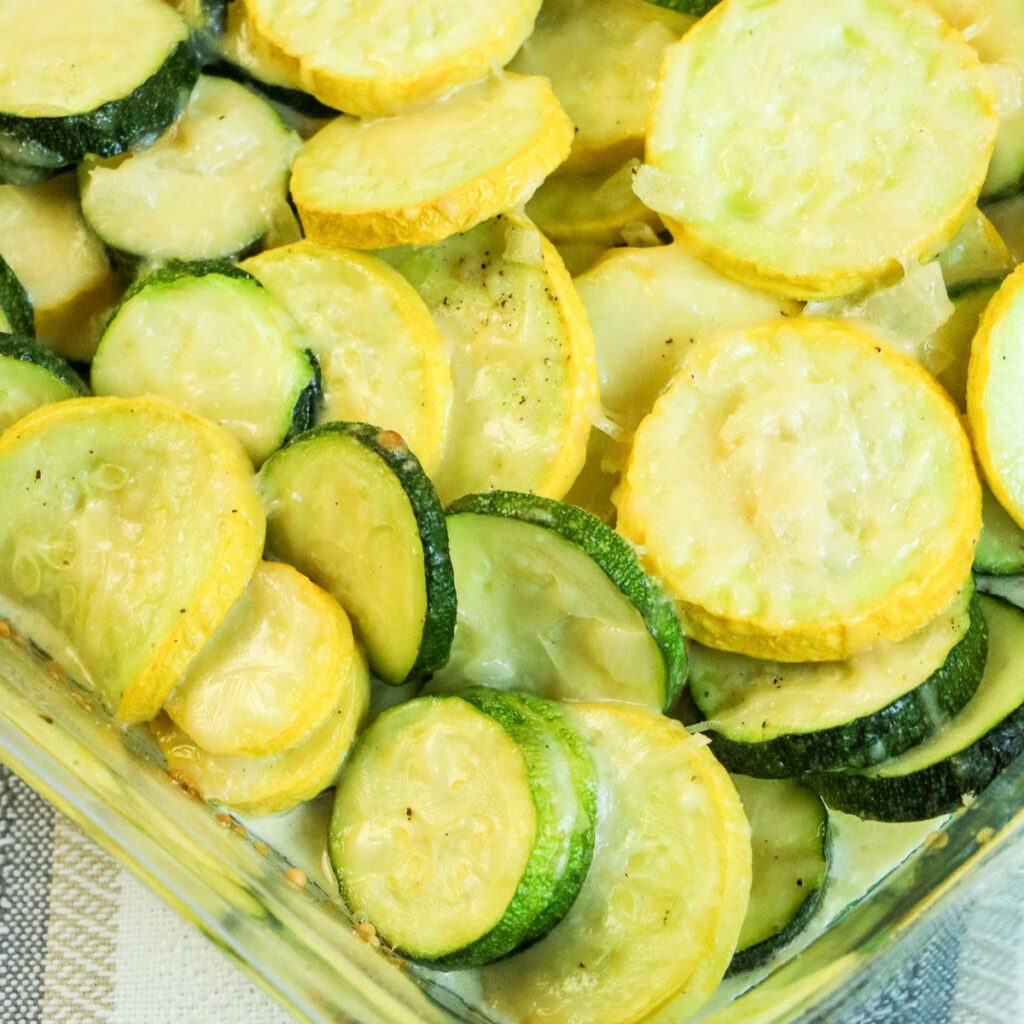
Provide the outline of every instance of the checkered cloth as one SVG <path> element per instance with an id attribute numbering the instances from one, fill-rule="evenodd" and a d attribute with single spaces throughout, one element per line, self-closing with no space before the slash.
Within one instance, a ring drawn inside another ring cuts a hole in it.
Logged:
<path id="1" fill-rule="evenodd" d="M 222 955 L 71 824 L 0 765 L 0 1024 L 287 1024 L 291 1020 Z M 918 955 L 878 994 L 851 1001 L 840 1016 L 821 1019 L 823 1024 L 1021 1024 L 1024 1013 L 1024 849 L 1000 865 L 990 892 L 982 890 L 970 905 L 957 910 Z"/>

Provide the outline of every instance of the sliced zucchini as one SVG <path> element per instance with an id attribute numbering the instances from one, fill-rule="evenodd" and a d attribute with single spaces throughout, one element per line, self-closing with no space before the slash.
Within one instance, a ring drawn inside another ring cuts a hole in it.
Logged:
<path id="1" fill-rule="evenodd" d="M 989 654 L 984 676 L 972 701 L 930 739 L 901 756 L 864 771 L 815 775 L 809 780 L 831 807 L 873 820 L 890 821 L 924 820 L 960 808 L 965 796 L 981 792 L 1024 748 L 1024 673 L 1018 656 L 1024 641 L 1024 612 L 995 598 L 984 596 L 980 599 L 990 638 Z"/>
<path id="2" fill-rule="evenodd" d="M 274 213 L 286 205 L 288 174 L 300 142 L 265 101 L 239 84 L 222 78 L 201 76 L 182 115 L 166 133 L 146 150 L 107 160 L 90 157 L 80 171 L 82 209 L 88 224 L 107 245 L 131 257 L 154 264 L 174 259 L 195 260 L 230 257 L 251 248 L 271 229 Z"/>
<path id="3" fill-rule="evenodd" d="M 357 653 L 341 699 L 324 722 L 302 742 L 279 753 L 265 757 L 209 753 L 202 749 L 163 713 L 150 725 L 165 757 L 171 775 L 207 800 L 227 806 L 238 812 L 256 815 L 283 813 L 316 796 L 335 783 L 366 714 L 369 698 L 369 677 L 361 655 Z"/>
<path id="4" fill-rule="evenodd" d="M 65 361 L 27 336 L 0 334 L 0 433 L 28 413 L 46 404 L 85 395 L 89 392 L 83 381 Z"/>
<path id="5" fill-rule="evenodd" d="M 307 91 L 328 106 L 362 118 L 394 115 L 402 110 L 441 97 L 455 87 L 474 82 L 507 63 L 531 31 L 541 0 L 492 0 L 484 5 L 475 0 L 364 0 L 357 4 L 321 4 L 311 7 L 307 0 L 245 0 L 248 16 L 262 44 L 275 49 Z"/>
<path id="6" fill-rule="evenodd" d="M 164 706 L 169 716 L 202 750 L 214 754 L 268 757 L 297 745 L 323 725 L 339 705 L 352 680 L 367 676 L 365 661 L 356 647 L 350 622 L 336 600 L 288 565 L 263 562 L 258 566 L 244 593 L 194 660 Z"/>
<path id="7" fill-rule="evenodd" d="M 693 19 L 639 0 L 546 0 L 532 32 L 510 65 L 513 71 L 547 77 L 577 129 L 568 164 L 574 171 L 599 171 L 629 158 L 642 156 L 648 112 L 665 47 L 676 42 L 693 23 Z"/>
<path id="8" fill-rule="evenodd" d="M 243 591 L 262 554 L 265 524 L 253 484 L 252 468 L 235 442 L 216 426 L 159 399 L 80 399 L 49 405 L 30 413 L 0 437 L 0 492 L 7 496 L 0 524 L 0 602 L 7 617 L 82 683 L 94 687 L 104 702 L 124 721 L 143 721 L 156 714 L 190 662 Z"/>
<path id="9" fill-rule="evenodd" d="M 980 573 L 998 576 L 1004 576 L 1024 573 L 1024 531 L 1001 506 L 988 487 L 983 487 L 983 503 L 982 508 L 983 526 L 975 552 L 974 570 Z"/>
<path id="10" fill-rule="evenodd" d="M 454 382 L 445 450 L 434 480 L 443 501 L 497 488 L 535 492 L 553 498 L 563 497 L 582 466 L 588 433 L 598 409 L 597 380 L 592 337 L 585 313 L 557 252 L 527 218 L 511 212 L 429 248 L 387 250 L 380 254 L 416 288 L 432 313 L 446 341 Z"/>
<path id="11" fill-rule="evenodd" d="M 753 865 L 750 901 L 735 953 L 730 965 L 730 973 L 749 970 L 763 964 L 787 945 L 802 931 L 821 905 L 825 892 L 829 863 L 828 813 L 820 798 L 802 783 L 790 780 L 769 781 L 733 774 L 732 780 L 739 794 L 751 831 Z"/>
<path id="12" fill-rule="evenodd" d="M 75 361 L 92 359 L 103 324 L 124 288 L 112 270 L 103 246 L 90 230 L 82 217 L 74 174 L 64 174 L 42 183 L 24 186 L 0 185 L 0 255 L 9 265 L 24 288 L 34 310 L 35 333 L 60 354 Z"/>
<path id="13" fill-rule="evenodd" d="M 194 46 L 202 59 L 209 60 L 217 52 L 218 44 L 226 30 L 226 17 L 228 0 L 163 0 L 177 11 L 190 29 Z"/>
<path id="14" fill-rule="evenodd" d="M 0 255 L 0 333 L 14 333 L 30 336 L 34 335 L 34 316 L 31 302 L 24 288 L 6 261 Z"/>
<path id="15" fill-rule="evenodd" d="M 712 727 L 712 751 L 729 770 L 764 778 L 786 778 L 809 772 L 865 767 L 897 756 L 926 739 L 970 700 L 978 687 L 985 664 L 988 640 L 972 582 L 941 615 L 905 640 L 880 644 L 846 661 L 797 664 L 763 661 L 692 645 L 690 692 L 698 711 Z"/>
<path id="16" fill-rule="evenodd" d="M 657 583 L 644 572 L 633 550 L 609 528 L 584 510 L 533 495 L 510 492 L 492 492 L 462 498 L 449 508 L 447 519 L 451 556 L 459 598 L 457 626 L 449 664 L 430 682 L 432 692 L 455 692 L 474 684 L 507 689 L 524 690 L 555 699 L 629 701 L 661 710 L 671 705 L 686 679 L 687 663 L 682 630 L 673 606 Z"/>
<path id="17" fill-rule="evenodd" d="M 884 639 L 903 640 L 950 605 L 969 573 L 980 525 L 981 495 L 970 446 L 952 403 L 924 370 L 849 322 L 802 317 L 719 335 L 698 348 L 640 426 L 616 498 L 619 531 L 642 549 L 648 569 L 664 580 L 679 601 L 689 635 L 710 646 L 783 662 L 846 659 Z"/>
<path id="18" fill-rule="evenodd" d="M 279 559 L 291 563 L 334 596 L 351 617 L 375 675 L 387 683 L 399 684 L 426 676 L 447 662 L 455 625 L 456 599 L 443 511 L 433 487 L 399 434 L 363 424 L 331 422 L 298 437 L 268 461 L 259 475 L 258 486 L 268 517 L 268 550 Z"/>
<path id="19" fill-rule="evenodd" d="M 939 255 L 937 259 L 950 299 L 984 284 L 1003 279 L 1014 268 L 1014 261 L 1009 249 L 990 220 L 980 210 L 975 209 L 952 241 Z"/>
<path id="20" fill-rule="evenodd" d="M 1024 196 L 1017 195 L 985 205 L 985 212 L 991 221 L 1010 251 L 1015 263 L 1024 262 Z"/>
<path id="21" fill-rule="evenodd" d="M 197 77 L 198 66 L 184 21 L 165 4 L 155 0 L 6 0 L 0 8 L 0 65 L 6 71 L 0 84 L 0 147 L 7 158 L 24 164 L 54 167 L 77 163 L 88 153 L 113 155 L 156 138 L 175 119 Z"/>
<path id="22" fill-rule="evenodd" d="M 527 712 L 512 695 L 470 690 L 462 696 L 420 698 L 384 713 L 362 737 L 338 786 L 329 837 L 329 851 L 342 896 L 351 911 L 370 920 L 383 940 L 404 955 L 447 969 L 482 965 L 504 956 L 537 934 L 536 922 L 558 901 L 559 918 L 569 908 L 583 884 L 590 858 L 577 862 L 569 855 L 577 836 L 578 802 L 565 750 L 543 718 Z"/>
<path id="23" fill-rule="evenodd" d="M 977 585 L 980 592 L 998 598 L 1024 610 L 1024 575 L 1019 574 L 1010 576 L 992 576 L 978 575 L 977 580 Z"/>
<path id="24" fill-rule="evenodd" d="M 2 137 L 0 137 L 0 184 L 30 185 L 37 184 L 50 179 L 57 173 L 57 169 L 34 166 L 7 158 L 4 154 L 4 146 Z"/>
<path id="25" fill-rule="evenodd" d="M 93 365 L 91 379 L 95 393 L 128 397 L 141 394 L 161 394 L 222 425 L 238 439 L 257 467 L 288 438 L 310 428 L 317 407 L 319 384 L 315 358 L 305 348 L 305 336 L 287 311 L 250 275 L 226 263 L 204 263 L 172 263 L 142 279 L 131 288 L 105 328 Z"/>
<path id="26" fill-rule="evenodd" d="M 937 254 L 957 233 L 973 208 L 986 173 L 998 125 L 989 78 L 974 51 L 925 5 L 897 0 L 789 0 L 785 4 L 732 0 L 718 6 L 668 51 L 651 113 L 646 165 L 634 185 L 643 202 L 669 219 L 672 231 L 690 240 L 705 258 L 739 280 L 797 298 L 829 298 L 852 293 L 873 282 L 897 279 L 902 265 Z"/>
<path id="27" fill-rule="evenodd" d="M 966 406 L 967 380 L 972 344 L 985 310 L 1000 287 L 1000 280 L 986 283 L 961 292 L 952 300 L 953 312 L 949 318 L 927 341 L 928 360 L 926 364 L 962 411 Z"/>
<path id="28" fill-rule="evenodd" d="M 307 236 L 315 241 L 361 249 L 438 242 L 525 202 L 567 155 L 573 136 L 572 125 L 545 79 L 506 74 L 468 86 L 410 114 L 364 122 L 347 116 L 335 119 L 306 144 L 296 161 L 290 189 Z"/>
<path id="29" fill-rule="evenodd" d="M 720 0 L 644 0 L 658 6 L 698 17 L 702 16 L 710 11 Z"/>
<path id="30" fill-rule="evenodd" d="M 319 421 L 342 420 L 380 423 L 402 435 L 429 476 L 440 462 L 452 390 L 451 375 L 442 336 L 418 294 L 395 270 L 370 254 L 341 250 L 306 241 L 265 252 L 243 264 L 298 321 L 321 368 L 323 397 Z"/>
<path id="31" fill-rule="evenodd" d="M 680 1021 L 696 1011 L 715 990 L 733 954 L 747 907 L 751 867 L 749 830 L 735 787 L 699 738 L 688 736 L 682 726 L 642 708 L 611 704 L 567 705 L 565 714 L 591 748 L 598 774 L 600 800 L 594 861 L 577 899 L 561 923 L 532 947 L 478 973 L 485 1003 L 503 1019 L 588 1024 Z"/>

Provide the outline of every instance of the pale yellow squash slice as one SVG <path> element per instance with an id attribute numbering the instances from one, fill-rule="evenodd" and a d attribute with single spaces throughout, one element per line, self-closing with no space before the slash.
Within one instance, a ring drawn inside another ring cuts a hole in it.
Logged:
<path id="1" fill-rule="evenodd" d="M 262 554 L 266 522 L 255 491 L 252 466 L 235 440 L 215 425 L 160 399 L 81 398 L 46 406 L 28 415 L 0 437 L 0 492 L 7 496 L 0 528 L 0 607 L 17 628 L 40 645 L 80 683 L 92 687 L 119 718 L 131 722 L 151 718 L 244 589 Z"/>
<path id="2" fill-rule="evenodd" d="M 976 53 L 925 4 L 900 0 L 794 0 L 767 4 L 757 0 L 733 0 L 719 5 L 668 51 L 654 102 L 647 141 L 647 162 L 634 185 L 643 201 L 670 220 L 673 231 L 693 241 L 705 258 L 734 277 L 797 298 L 827 298 L 851 293 L 874 281 L 898 278 L 901 264 L 936 255 L 961 227 L 974 206 L 986 173 L 998 125 L 992 87 Z"/>
<path id="3" fill-rule="evenodd" d="M 583 464 L 588 434 L 598 410 L 597 375 L 591 330 L 573 284 L 552 244 L 521 214 L 511 212 L 429 248 L 389 250 L 381 254 L 414 286 L 426 302 L 446 341 L 452 371 L 453 395 L 444 451 L 433 480 L 444 504 L 467 493 L 498 489 L 529 491 L 557 499 L 565 495 Z"/>
<path id="4" fill-rule="evenodd" d="M 265 42 L 251 24 L 243 0 L 229 0 L 226 12 L 224 32 L 217 45 L 218 55 L 229 63 L 251 75 L 257 82 L 279 88 L 300 91 L 304 90 L 295 62 Z"/>
<path id="5" fill-rule="evenodd" d="M 751 883 L 751 848 L 749 827 L 734 785 L 701 738 L 689 736 L 680 724 L 639 707 L 611 704 L 567 704 L 566 715 L 588 743 L 598 772 L 600 800 L 594 858 L 580 894 L 564 919 L 543 939 L 522 952 L 478 971 L 484 1000 L 499 1016 L 526 1024 L 675 1024 L 695 1012 L 715 991 L 732 957 L 746 912 Z"/>
<path id="6" fill-rule="evenodd" d="M 882 640 L 903 640 L 953 601 L 969 571 L 981 521 L 981 491 L 968 441 L 953 404 L 926 371 L 865 330 L 843 321 L 803 317 L 717 336 L 695 352 L 640 427 L 616 498 L 619 530 L 639 546 L 648 565 L 674 592 L 692 637 L 710 646 L 782 661 L 824 661 L 850 657 Z"/>
<path id="7" fill-rule="evenodd" d="M 308 238 L 333 245 L 369 249 L 404 244 L 428 244 L 465 230 L 529 199 L 547 175 L 565 159 L 573 137 L 572 125 L 545 79 L 506 74 L 469 86 L 412 113 L 368 122 L 344 116 L 330 123 L 308 142 L 294 165 L 291 192 Z"/>
<path id="8" fill-rule="evenodd" d="M 344 420 L 370 423 L 401 434 L 429 476 L 440 462 L 452 386 L 444 341 L 420 296 L 392 267 L 370 254 L 326 247 L 306 240 L 296 244 L 266 252 L 241 264 L 289 311 L 305 331 L 306 342 L 318 360 L 322 376 L 323 403 L 318 421 Z"/>
<path id="9" fill-rule="evenodd" d="M 302 82 L 302 87 L 326 105 L 359 117 L 388 116 L 439 97 L 458 86 L 475 81 L 508 62 L 532 29 L 541 0 L 373 0 L 344 0 L 311 4 L 306 0 L 244 0 L 249 19 L 258 36 L 277 51 L 277 60 L 291 63 L 290 75 Z"/>
<path id="10" fill-rule="evenodd" d="M 265 758 L 296 745 L 317 730 L 337 707 L 352 677 L 365 672 L 363 657 L 357 649 L 349 619 L 336 600 L 289 565 L 265 562 L 258 566 L 245 591 L 192 663 L 164 706 L 171 719 L 203 749 L 212 754 L 240 754 Z"/>

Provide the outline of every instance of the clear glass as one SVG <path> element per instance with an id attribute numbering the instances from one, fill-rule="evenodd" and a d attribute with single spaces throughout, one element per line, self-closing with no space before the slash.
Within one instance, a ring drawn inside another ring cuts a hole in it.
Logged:
<path id="1" fill-rule="evenodd" d="M 454 996 L 362 941 L 341 907 L 311 883 L 301 890 L 286 878 L 287 861 L 225 816 L 219 817 L 169 779 L 143 734 L 120 729 L 36 651 L 10 637 L 0 637 L 0 758 L 230 955 L 301 1021 L 317 1024 L 447 1024 L 483 1021 Z M 830 1020 L 838 1004 L 854 1001 L 881 987 L 899 964 L 933 935 L 1004 851 L 1024 833 L 1024 759 L 1020 759 L 989 788 L 798 954 L 784 954 L 750 990 L 701 1016 L 705 1024 L 774 1024 Z"/>

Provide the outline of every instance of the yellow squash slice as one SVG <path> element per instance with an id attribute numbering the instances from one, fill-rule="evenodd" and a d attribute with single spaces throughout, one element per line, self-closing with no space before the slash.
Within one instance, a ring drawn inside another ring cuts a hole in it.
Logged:
<path id="1" fill-rule="evenodd" d="M 699 22 L 667 55 L 655 98 L 647 141 L 647 165 L 639 172 L 635 188 L 643 201 L 673 222 L 673 230 L 693 241 L 704 257 L 734 277 L 799 299 L 846 295 L 875 280 L 898 277 L 900 264 L 937 254 L 968 218 L 984 181 L 998 125 L 990 81 L 975 52 L 924 4 L 902 0 L 789 0 L 727 0 Z"/>
<path id="2" fill-rule="evenodd" d="M 240 754 L 264 758 L 297 745 L 317 730 L 337 707 L 353 678 L 365 673 L 364 659 L 357 649 L 349 620 L 337 601 L 289 565 L 263 562 L 212 638 L 192 662 L 165 706 L 170 718 L 204 750 L 214 754 Z"/>
<path id="3" fill-rule="evenodd" d="M 440 328 L 448 348 L 453 378 L 453 397 L 444 454 L 433 480 L 444 503 L 466 494 L 495 489 L 529 491 L 558 499 L 565 494 L 582 467 L 588 434 L 598 409 L 597 378 L 592 336 L 586 315 L 557 251 L 526 217 L 510 212 L 427 249 L 395 249 L 382 254 L 420 293 Z"/>
<path id="4" fill-rule="evenodd" d="M 307 236 L 316 241 L 362 249 L 440 241 L 526 201 L 568 154 L 573 135 L 572 125 L 545 79 L 503 74 L 465 88 L 427 107 L 396 117 L 365 122 L 344 116 L 330 123 L 308 142 L 295 162 L 291 191 Z"/>
<path id="5" fill-rule="evenodd" d="M 46 406 L 26 416 L 0 438 L 0 492 L 7 496 L 0 524 L 0 602 L 7 617 L 84 684 L 94 687 L 108 706 L 124 721 L 141 721 L 155 715 L 187 667 L 243 591 L 261 556 L 266 523 L 256 495 L 252 467 L 237 443 L 219 427 L 160 399 L 81 398 Z"/>
<path id="6" fill-rule="evenodd" d="M 981 492 L 968 441 L 952 403 L 927 372 L 862 329 L 842 321 L 805 317 L 717 336 L 695 352 L 640 427 L 616 498 L 619 530 L 641 547 L 649 567 L 673 589 L 694 638 L 710 646 L 783 661 L 816 661 L 848 658 L 880 641 L 906 638 L 951 603 L 969 572 L 980 527 Z"/>
<path id="7" fill-rule="evenodd" d="M 601 794 L 594 857 L 585 883 L 568 914 L 547 936 L 527 950 L 479 971 L 485 1002 L 503 1018 L 529 1024 L 676 1024 L 697 1010 L 714 992 L 732 957 L 745 915 L 751 883 L 750 830 L 735 788 L 702 739 L 688 735 L 678 723 L 637 707 L 611 704 L 568 704 L 566 715 L 588 743 L 597 768 Z"/>
<path id="8" fill-rule="evenodd" d="M 291 63 L 291 75 L 300 81 L 304 89 L 328 106 L 359 117 L 387 116 L 439 97 L 458 86 L 475 81 L 508 62 L 532 29 L 541 0 L 356 0 L 311 4 L 306 0 L 244 0 L 249 19 L 259 38 L 277 51 L 276 60 Z"/>
<path id="9" fill-rule="evenodd" d="M 319 420 L 349 420 L 376 424 L 401 434 L 429 476 L 440 461 L 452 385 L 443 338 L 419 295 L 396 271 L 373 255 L 331 248 L 306 241 L 260 254 L 243 264 L 304 328 L 307 343 L 319 362 L 322 375 L 323 404 Z"/>

